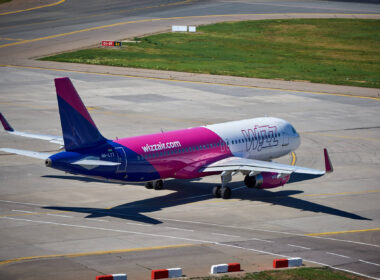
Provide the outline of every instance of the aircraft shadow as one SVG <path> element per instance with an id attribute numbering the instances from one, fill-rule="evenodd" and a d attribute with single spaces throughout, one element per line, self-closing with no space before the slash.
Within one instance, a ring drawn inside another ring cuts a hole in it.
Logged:
<path id="1" fill-rule="evenodd" d="M 164 222 L 146 215 L 148 213 L 153 213 L 163 209 L 191 203 L 215 199 L 211 196 L 211 191 L 214 184 L 203 182 L 196 180 L 167 180 L 165 183 L 165 189 L 174 191 L 166 195 L 160 196 L 160 191 L 156 191 L 157 195 L 156 197 L 125 203 L 109 209 L 99 208 L 60 206 L 48 206 L 43 208 L 47 209 L 85 213 L 89 214 L 85 218 L 97 218 L 106 216 L 135 221 L 140 223 L 155 224 L 159 224 Z M 278 191 L 262 190 L 242 188 L 242 182 L 235 182 L 228 185 L 233 191 L 233 198 L 245 201 L 259 201 L 301 210 L 332 215 L 344 218 L 359 220 L 372 220 L 362 216 L 335 208 L 304 200 L 293 195 L 303 194 L 303 191 L 295 190 L 282 190 Z M 83 177 L 69 176 L 44 176 L 47 177 L 73 179 L 89 182 L 104 182 L 101 180 Z M 142 191 L 145 191 L 142 186 Z"/>

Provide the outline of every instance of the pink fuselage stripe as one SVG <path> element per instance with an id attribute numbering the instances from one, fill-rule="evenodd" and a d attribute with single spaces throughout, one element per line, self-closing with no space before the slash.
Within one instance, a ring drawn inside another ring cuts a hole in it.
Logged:
<path id="1" fill-rule="evenodd" d="M 232 155 L 228 147 L 218 135 L 209 129 L 202 127 L 196 128 L 192 128 L 155 134 L 134 137 L 115 140 L 115 142 L 124 146 L 135 152 L 139 155 L 144 157 L 159 173 L 161 178 L 195 178 L 207 175 L 200 172 L 202 167 L 215 161 Z"/>
<path id="2" fill-rule="evenodd" d="M 57 95 L 61 98 L 72 107 L 79 113 L 89 122 L 95 127 L 97 127 L 96 126 L 88 112 L 86 108 L 69 78 L 56 78 L 55 80 Z"/>

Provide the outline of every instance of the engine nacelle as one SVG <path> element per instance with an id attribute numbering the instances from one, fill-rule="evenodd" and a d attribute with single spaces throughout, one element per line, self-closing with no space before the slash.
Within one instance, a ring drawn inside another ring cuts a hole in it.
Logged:
<path id="1" fill-rule="evenodd" d="M 245 185 L 249 188 L 253 188 L 264 189 L 273 188 L 277 187 L 282 186 L 289 181 L 290 177 L 290 175 L 282 175 L 278 173 L 270 172 L 263 172 L 259 174 L 254 176 L 249 176 L 247 175 L 244 180 Z"/>

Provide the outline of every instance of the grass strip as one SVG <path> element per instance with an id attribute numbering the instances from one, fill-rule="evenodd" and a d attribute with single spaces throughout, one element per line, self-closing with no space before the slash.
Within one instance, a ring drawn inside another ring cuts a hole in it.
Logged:
<path id="1" fill-rule="evenodd" d="M 358 19 L 291 19 L 287 20 L 267 20 L 255 21 L 227 22 L 203 26 L 199 26 L 196 33 L 166 33 L 139 38 L 140 43 L 126 43 L 119 49 L 94 48 L 66 53 L 44 58 L 42 60 L 141 68 L 212 74 L 312 82 L 321 83 L 379 88 L 380 84 L 380 20 Z"/>
<path id="2" fill-rule="evenodd" d="M 296 268 L 298 269 L 275 270 L 269 271 L 265 271 L 254 273 L 248 273 L 243 276 L 226 276 L 195 278 L 190 278 L 193 280 L 314 280 L 318 279 L 325 280 L 364 280 L 369 278 L 358 276 L 344 272 L 338 271 L 328 268 Z"/>

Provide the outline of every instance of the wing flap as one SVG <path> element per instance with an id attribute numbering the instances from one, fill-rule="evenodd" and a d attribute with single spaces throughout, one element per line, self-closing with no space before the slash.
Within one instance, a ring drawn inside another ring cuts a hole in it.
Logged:
<path id="1" fill-rule="evenodd" d="M 303 174 L 324 175 L 325 171 L 308 168 L 277 163 L 273 162 L 269 162 L 236 157 L 232 157 L 220 160 L 203 167 L 200 172 L 214 172 L 233 171 L 237 171 L 272 172 L 284 174 L 298 173 Z"/>

